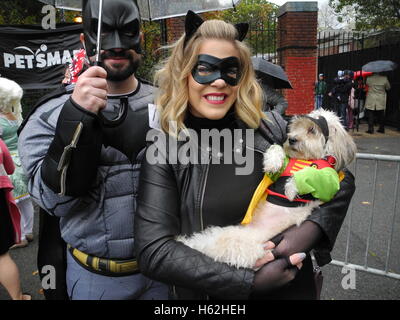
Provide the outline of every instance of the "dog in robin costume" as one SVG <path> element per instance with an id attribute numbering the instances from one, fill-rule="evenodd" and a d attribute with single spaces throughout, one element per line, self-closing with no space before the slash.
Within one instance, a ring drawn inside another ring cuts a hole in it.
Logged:
<path id="1" fill-rule="evenodd" d="M 288 126 L 288 132 L 287 139 L 283 146 L 273 145 L 264 153 L 264 178 L 259 185 L 254 194 L 245 217 L 240 225 L 223 227 L 210 227 L 203 231 L 189 236 L 179 236 L 177 240 L 211 257 L 220 262 L 224 262 L 237 267 L 253 268 L 257 260 L 263 257 L 266 253 L 263 245 L 269 240 L 293 225 L 300 225 L 311 213 L 313 209 L 333 198 L 339 189 L 341 180 L 344 176 L 341 170 L 349 164 L 355 158 L 356 146 L 352 138 L 341 124 L 338 116 L 332 112 L 322 109 L 318 109 L 307 115 L 295 116 Z"/>

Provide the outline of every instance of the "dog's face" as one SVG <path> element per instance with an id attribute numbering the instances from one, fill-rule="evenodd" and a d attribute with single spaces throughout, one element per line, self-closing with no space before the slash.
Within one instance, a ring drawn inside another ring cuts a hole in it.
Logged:
<path id="1" fill-rule="evenodd" d="M 327 156 L 333 156 L 336 160 L 335 169 L 339 170 L 348 165 L 354 158 L 356 151 L 356 146 L 352 138 L 342 126 L 339 119 L 333 112 L 321 109 L 311 112 L 308 116 L 315 118 L 322 116 L 326 119 L 329 130 L 329 136 L 327 140 L 325 138 L 321 128 L 311 120 L 305 117 L 299 116 L 294 117 L 288 127 L 288 138 L 284 145 L 285 151 L 288 156 L 292 158 L 297 158 L 306 160 L 323 158 Z"/>
<path id="2" fill-rule="evenodd" d="M 311 120 L 300 116 L 294 118 L 289 125 L 288 130 L 288 136 L 284 146 L 286 154 L 292 158 L 297 158 L 306 160 L 313 159 L 319 159 L 324 157 L 325 138 L 319 126 Z"/>

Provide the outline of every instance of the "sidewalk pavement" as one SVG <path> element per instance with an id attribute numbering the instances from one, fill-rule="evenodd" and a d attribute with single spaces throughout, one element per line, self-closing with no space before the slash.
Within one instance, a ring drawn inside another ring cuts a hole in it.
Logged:
<path id="1" fill-rule="evenodd" d="M 400 155 L 400 131 L 393 127 L 385 127 L 385 132 L 384 134 L 376 132 L 377 127 L 375 127 L 375 132 L 372 134 L 366 133 L 368 126 L 366 123 L 361 123 L 358 131 L 355 129 L 350 129 L 350 133 L 353 137 L 357 145 L 358 153 L 384 154 L 387 155 Z"/>
<path id="2" fill-rule="evenodd" d="M 354 128 L 349 130 L 350 133 L 355 137 L 372 138 L 391 137 L 396 136 L 400 136 L 400 131 L 397 129 L 391 126 L 386 126 L 385 129 L 385 133 L 381 133 L 377 132 L 378 126 L 374 126 L 374 133 L 372 134 L 367 133 L 368 128 L 368 124 L 363 122 L 359 123 L 359 127 L 358 131 Z"/>
<path id="3" fill-rule="evenodd" d="M 395 182 L 397 164 L 386 162 L 379 162 L 378 171 L 378 177 L 376 183 L 376 203 L 372 205 L 371 197 L 372 179 L 374 168 L 373 162 L 366 160 L 360 160 L 357 165 L 356 186 L 356 192 L 353 198 L 352 224 L 350 236 L 349 257 L 348 262 L 364 266 L 367 239 L 369 235 L 371 242 L 367 256 L 369 266 L 380 270 L 384 270 L 388 245 L 387 239 L 391 229 L 391 216 L 394 211 L 393 186 Z M 400 281 L 391 278 L 362 271 L 355 271 L 355 288 L 343 289 L 343 283 L 349 284 L 345 278 L 350 273 L 335 265 L 330 264 L 323 267 L 324 283 L 321 295 L 322 300 L 400 300 Z M 400 155 L 400 131 L 392 127 L 386 127 L 384 133 L 367 134 L 368 124 L 362 123 L 358 130 L 350 131 L 355 140 L 359 153 L 393 155 Z M 395 233 L 391 247 L 391 256 L 389 266 L 389 271 L 400 275 L 400 239 L 396 231 L 400 229 L 400 200 L 398 196 L 394 224 Z M 345 260 L 346 245 L 348 233 L 350 208 L 338 237 L 332 255 L 333 259 L 341 261 Z M 369 219 L 371 211 L 375 211 L 370 233 Z M 354 172 L 354 161 L 351 169 Z"/>

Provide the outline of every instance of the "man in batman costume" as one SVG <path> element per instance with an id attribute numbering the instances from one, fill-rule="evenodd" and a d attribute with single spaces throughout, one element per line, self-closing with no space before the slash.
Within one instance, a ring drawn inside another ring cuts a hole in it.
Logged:
<path id="1" fill-rule="evenodd" d="M 82 9 L 84 22 L 84 33 L 80 36 L 92 66 L 81 74 L 72 92 L 60 90 L 40 101 L 20 128 L 19 147 L 22 164 L 28 176 L 30 192 L 41 208 L 38 265 L 41 278 L 49 275 L 41 269 L 47 265 L 54 266 L 56 271 L 56 286 L 45 290 L 46 299 L 86 299 L 90 300 L 107 299 L 167 299 L 167 286 L 151 280 L 141 274 L 134 255 L 133 219 L 136 207 L 137 182 L 149 120 L 147 107 L 153 100 L 153 87 L 134 76 L 140 61 L 140 15 L 134 0 L 104 0 L 102 16 L 99 12 L 99 0 L 84 0 Z M 101 66 L 95 63 L 98 20 L 102 20 L 101 45 Z M 127 115 L 110 125 L 110 120 L 117 118 L 122 107 L 127 107 Z"/>

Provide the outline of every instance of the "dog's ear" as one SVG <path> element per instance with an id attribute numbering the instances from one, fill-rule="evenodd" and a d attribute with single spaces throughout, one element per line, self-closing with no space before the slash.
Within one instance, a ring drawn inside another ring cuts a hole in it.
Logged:
<path id="1" fill-rule="evenodd" d="M 328 119 L 328 123 L 331 134 L 326 146 L 326 155 L 329 156 L 330 155 L 336 158 L 335 168 L 337 171 L 341 170 L 347 166 L 352 162 L 355 157 L 357 149 L 356 145 L 352 137 L 344 128 L 340 122 L 339 117 L 338 119 L 331 117 Z"/>

